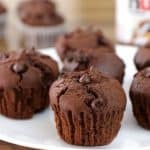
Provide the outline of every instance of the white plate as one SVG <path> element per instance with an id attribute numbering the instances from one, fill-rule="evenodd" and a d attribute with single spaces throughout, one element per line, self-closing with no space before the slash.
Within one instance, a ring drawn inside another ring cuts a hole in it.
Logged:
<path id="1" fill-rule="evenodd" d="M 24 121 L 18 121 L 6 118 L 2 116 L 0 116 L 0 138 L 1 140 L 20 145 L 34 148 L 43 149 L 64 149 L 68 148 L 73 149 L 77 148 L 78 149 L 84 149 L 85 147 L 73 146 L 65 143 L 64 141 L 60 139 L 55 128 L 55 125 L 52 110 L 48 109 L 43 112 L 34 116 L 32 119 Z M 122 124 L 122 126 L 119 133 L 112 143 L 106 146 L 100 147 L 86 147 L 87 149 L 122 149 L 132 148 L 133 149 L 150 149 L 150 132 L 138 126 L 133 116 L 130 101 L 128 97 L 128 102 L 128 103 Z M 128 92 L 133 76 L 133 75 L 136 71 L 133 62 L 133 57 L 136 51 L 136 48 L 132 47 L 122 46 L 117 46 L 117 52 L 120 57 L 125 61 L 126 65 L 126 74 L 124 82 L 124 86 L 127 96 L 128 96 Z M 43 52 L 49 55 L 50 55 L 59 62 L 60 66 L 61 66 L 60 60 L 59 60 L 57 55 L 54 49 L 46 49 L 48 50 L 43 50 Z"/>

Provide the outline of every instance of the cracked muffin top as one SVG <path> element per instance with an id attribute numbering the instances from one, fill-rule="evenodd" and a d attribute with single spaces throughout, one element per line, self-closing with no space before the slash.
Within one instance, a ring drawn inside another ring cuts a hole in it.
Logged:
<path id="1" fill-rule="evenodd" d="M 18 12 L 20 19 L 26 24 L 33 26 L 50 26 L 57 25 L 63 23 L 64 20 L 63 19 L 56 11 L 55 5 L 52 1 L 46 0 L 28 0 L 24 2 L 23 2 L 19 5 Z"/>
<path id="2" fill-rule="evenodd" d="M 48 56 L 41 54 L 33 49 L 31 50 L 24 50 L 19 52 L 13 51 L 15 52 L 11 52 L 1 53 L 0 56 L 0 88 L 13 88 L 17 87 L 24 88 L 38 88 L 39 86 L 46 87 L 50 85 L 56 79 L 58 75 L 58 68 L 57 64 L 53 59 Z"/>
<path id="3" fill-rule="evenodd" d="M 124 92 L 123 89 L 118 81 L 112 78 L 108 77 L 105 76 L 96 70 L 92 68 L 88 69 L 89 70 L 78 72 L 72 72 L 63 74 L 57 81 L 55 81 L 51 87 L 49 94 L 50 95 L 51 103 L 52 108 L 60 106 L 59 107 L 61 111 L 71 111 L 76 114 L 77 112 L 77 114 L 81 112 L 91 113 L 91 110 L 97 112 L 101 112 L 117 110 L 123 110 L 125 109 L 126 101 L 126 97 Z"/>
<path id="4" fill-rule="evenodd" d="M 101 72 L 108 76 L 113 77 L 117 79 L 122 83 L 124 74 L 125 66 L 123 61 L 114 53 L 110 53 L 107 48 L 102 48 L 101 51 L 97 49 L 93 51 L 93 49 L 81 49 L 77 51 L 71 52 L 67 54 L 65 59 L 64 60 L 64 66 L 63 71 L 79 71 L 87 69 L 91 67 L 92 66 L 96 68 Z"/>
<path id="5" fill-rule="evenodd" d="M 61 59 L 64 59 L 66 55 L 68 52 L 76 50 L 85 48 L 98 49 L 100 50 L 105 47 L 105 50 L 107 47 L 107 51 L 112 52 L 114 52 L 114 48 L 112 43 L 106 38 L 100 30 L 95 30 L 91 28 L 89 29 L 84 29 L 86 30 L 81 29 L 77 29 L 72 32 L 69 33 L 62 36 L 57 40 L 56 44 L 56 48 L 58 52 L 59 56 L 60 54 Z"/>

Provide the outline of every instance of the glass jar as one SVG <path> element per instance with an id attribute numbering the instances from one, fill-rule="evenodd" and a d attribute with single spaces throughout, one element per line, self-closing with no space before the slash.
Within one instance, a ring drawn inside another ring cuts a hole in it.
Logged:
<path id="1" fill-rule="evenodd" d="M 142 46 L 150 42 L 150 0 L 116 0 L 116 13 L 117 19 L 116 17 L 117 31 L 117 40 L 122 43 L 135 45 Z"/>

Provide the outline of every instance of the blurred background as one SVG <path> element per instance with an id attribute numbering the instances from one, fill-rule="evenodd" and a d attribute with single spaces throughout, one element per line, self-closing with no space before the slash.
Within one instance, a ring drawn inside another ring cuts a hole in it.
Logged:
<path id="1" fill-rule="evenodd" d="M 56 8 L 59 13 L 60 14 L 64 17 L 65 21 L 65 28 L 68 32 L 74 28 L 82 26 L 82 27 L 91 26 L 102 29 L 107 36 L 113 40 L 115 36 L 114 31 L 114 22 L 115 8 L 115 1 L 111 0 L 107 1 L 99 0 L 54 0 L 52 1 L 56 4 Z M 7 8 L 6 25 L 6 31 L 3 37 L 1 38 L 0 43 L 0 49 L 3 50 L 9 50 L 16 49 L 21 47 L 25 47 L 34 46 L 33 43 L 29 44 L 24 44 L 25 40 L 21 31 L 19 31 L 17 23 L 18 14 L 16 12 L 17 7 L 22 0 L 0 0 L 5 6 Z M 39 48 L 43 48 L 51 46 L 53 46 L 53 44 L 48 45 L 46 44 L 42 44 L 35 47 Z M 33 36 L 32 40 L 30 39 L 31 42 L 34 38 Z"/>

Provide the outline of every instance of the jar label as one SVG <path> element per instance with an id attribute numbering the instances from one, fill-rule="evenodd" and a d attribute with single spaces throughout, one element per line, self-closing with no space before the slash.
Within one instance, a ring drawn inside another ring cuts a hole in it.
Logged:
<path id="1" fill-rule="evenodd" d="M 146 44 L 150 41 L 150 0 L 116 0 L 117 4 L 116 3 L 117 15 L 117 24 L 117 37 L 118 41 L 123 43 L 140 45 L 142 46 Z"/>

